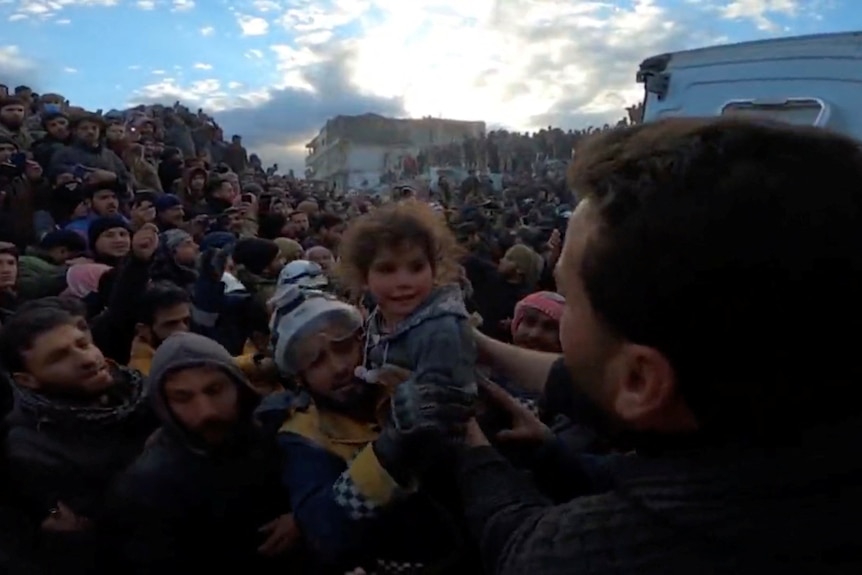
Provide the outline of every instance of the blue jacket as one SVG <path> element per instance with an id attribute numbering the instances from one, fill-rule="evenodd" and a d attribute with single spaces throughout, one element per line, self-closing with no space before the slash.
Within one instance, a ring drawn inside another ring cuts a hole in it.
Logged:
<path id="1" fill-rule="evenodd" d="M 296 395 L 269 396 L 258 412 L 259 419 L 273 423 L 282 422 L 277 432 L 277 442 L 283 458 L 282 483 L 289 493 L 296 520 L 320 563 L 352 568 L 358 565 L 377 567 L 381 564 L 428 565 L 452 554 L 456 534 L 437 506 L 412 486 L 399 486 L 378 461 L 372 445 L 379 433 L 378 426 L 327 410 L 318 409 L 306 394 Z"/>

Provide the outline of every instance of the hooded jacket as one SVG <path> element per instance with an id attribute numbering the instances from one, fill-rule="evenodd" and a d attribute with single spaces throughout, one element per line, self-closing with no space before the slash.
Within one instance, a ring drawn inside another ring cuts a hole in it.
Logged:
<path id="1" fill-rule="evenodd" d="M 459 285 L 451 284 L 438 287 L 431 294 L 411 315 L 398 324 L 391 333 L 385 333 L 381 326 L 377 310 L 367 320 L 366 348 L 367 368 L 378 369 L 386 365 L 393 365 L 410 370 L 417 381 L 457 387 L 466 391 L 476 393 L 475 367 L 477 352 L 469 317 Z"/>
<path id="2" fill-rule="evenodd" d="M 137 573 L 181 573 L 213 571 L 225 565 L 244 565 L 251 572 L 262 573 L 285 568 L 283 563 L 260 556 L 256 551 L 266 538 L 258 529 L 288 511 L 287 498 L 280 487 L 278 463 L 273 445 L 263 439 L 251 423 L 251 415 L 259 400 L 227 351 L 213 340 L 193 333 L 178 333 L 167 338 L 156 351 L 148 381 L 148 392 L 162 426 L 148 447 L 119 482 L 114 498 L 112 524 L 119 540 L 116 546 L 121 564 Z M 165 400 L 164 385 L 168 375 L 179 370 L 209 365 L 225 373 L 237 387 L 240 412 L 233 437 L 223 445 L 213 448 L 185 428 L 176 418 Z"/>

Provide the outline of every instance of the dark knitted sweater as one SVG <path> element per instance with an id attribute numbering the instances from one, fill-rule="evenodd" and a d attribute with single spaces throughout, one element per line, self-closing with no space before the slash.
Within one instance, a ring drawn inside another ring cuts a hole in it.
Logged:
<path id="1" fill-rule="evenodd" d="M 862 531 L 857 528 L 862 499 L 862 460 L 857 456 L 862 427 L 862 418 L 811 431 L 791 446 L 781 448 L 756 448 L 744 446 L 673 447 L 657 452 L 614 458 L 608 470 L 612 487 L 597 495 L 576 498 L 555 507 L 489 446 L 464 451 L 460 464 L 460 484 L 470 527 L 478 540 L 488 575 L 542 574 L 604 575 L 608 574 L 667 575 L 823 573 L 862 573 Z"/>

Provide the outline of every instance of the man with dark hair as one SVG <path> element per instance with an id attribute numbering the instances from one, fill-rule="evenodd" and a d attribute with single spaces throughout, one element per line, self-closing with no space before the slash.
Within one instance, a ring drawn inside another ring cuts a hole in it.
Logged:
<path id="1" fill-rule="evenodd" d="M 318 245 L 325 247 L 334 253 L 337 253 L 337 249 L 346 226 L 344 219 L 339 215 L 327 212 L 323 212 L 314 216 L 310 222 L 309 235 L 302 245 L 307 250 Z"/>
<path id="2" fill-rule="evenodd" d="M 135 338 L 132 343 L 129 366 L 147 376 L 149 375 L 153 358 L 163 342 L 172 334 L 189 332 L 192 327 L 192 314 L 191 297 L 187 291 L 170 282 L 160 281 L 148 287 L 139 304 Z M 235 364 L 251 381 L 252 385 L 258 389 L 270 391 L 278 388 L 278 382 L 272 361 L 257 353 L 245 351 L 233 358 Z M 267 314 L 264 320 L 250 305 L 243 308 L 248 311 L 240 322 L 247 325 L 247 330 L 252 336 L 253 343 L 265 349 L 264 341 L 268 335 Z"/>
<path id="3" fill-rule="evenodd" d="M 835 329 L 836 318 L 853 327 L 862 321 L 862 155 L 857 141 L 819 129 L 728 119 L 688 119 L 648 124 L 612 131 L 580 150 L 571 170 L 573 186 L 584 198 L 571 218 L 556 273 L 565 304 L 560 327 L 563 366 L 556 355 L 519 350 L 478 337 L 485 355 L 515 382 L 546 381 L 544 392 L 571 399 L 579 422 L 593 422 L 603 436 L 635 450 L 635 454 L 603 460 L 604 480 L 593 483 L 595 493 L 554 507 L 501 458 L 474 424 L 469 430 L 459 480 L 470 521 L 490 573 L 727 573 L 812 572 L 857 573 L 862 563 L 860 534 L 851 529 L 862 495 L 858 479 L 862 465 L 853 455 L 862 429 L 862 408 L 852 394 L 862 378 L 856 339 Z M 518 411 L 514 419 L 520 436 L 548 437 L 550 432 L 527 414 Z"/>
<path id="4" fill-rule="evenodd" d="M 31 312 L 32 310 L 51 309 L 57 309 L 65 312 L 79 320 L 78 324 L 82 331 L 88 331 L 89 327 L 87 323 L 86 306 L 80 299 L 70 296 L 50 296 L 24 302 L 17 310 L 17 314 L 23 314 Z"/>
<path id="5" fill-rule="evenodd" d="M 151 362 L 156 350 L 163 341 L 173 333 L 190 331 L 191 322 L 191 298 L 187 291 L 170 282 L 156 282 L 145 291 L 138 308 L 138 319 L 135 338 L 132 344 L 129 366 L 145 375 L 149 374 Z"/>
<path id="6" fill-rule="evenodd" d="M 8 430 L 4 445 L 11 490 L 15 501 L 34 533 L 33 557 L 41 562 L 46 572 L 95 572 L 96 542 L 94 527 L 105 510 L 103 496 L 116 475 L 134 460 L 155 427 L 144 395 L 141 374 L 108 362 L 81 324 L 81 319 L 56 306 L 32 307 L 12 317 L 0 330 L 0 361 L 11 378 L 14 394 L 14 407 L 6 422 Z"/>

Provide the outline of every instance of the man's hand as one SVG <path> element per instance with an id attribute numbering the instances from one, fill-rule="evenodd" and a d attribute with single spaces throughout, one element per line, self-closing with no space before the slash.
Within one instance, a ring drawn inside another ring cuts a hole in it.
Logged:
<path id="1" fill-rule="evenodd" d="M 506 411 L 511 418 L 512 424 L 511 429 L 503 430 L 496 434 L 496 438 L 501 441 L 516 442 L 541 442 L 553 437 L 553 432 L 526 406 L 521 403 L 500 386 L 484 378 L 479 377 L 479 388 L 484 391 L 487 398 L 498 407 Z"/>
<path id="2" fill-rule="evenodd" d="M 260 528 L 259 532 L 267 535 L 266 541 L 258 548 L 258 552 L 263 555 L 270 557 L 280 555 L 291 549 L 301 539 L 301 534 L 292 514 L 284 514 Z"/>
<path id="3" fill-rule="evenodd" d="M 468 447 L 490 446 L 490 443 L 475 418 L 473 418 L 468 422 L 466 430 L 465 443 Z"/>
<path id="4" fill-rule="evenodd" d="M 91 524 L 90 520 L 85 517 L 76 515 L 68 506 L 61 501 L 58 501 L 56 507 L 51 510 L 48 516 L 41 524 L 41 529 L 46 532 L 61 533 L 77 532 L 84 531 L 90 528 Z"/>
<path id="5" fill-rule="evenodd" d="M 143 261 L 150 261 L 159 245 L 159 234 L 158 229 L 153 223 L 148 223 L 143 226 L 132 236 L 131 245 L 132 252 L 135 257 Z"/>
<path id="6" fill-rule="evenodd" d="M 209 229 L 212 218 L 207 215 L 197 215 L 188 224 L 188 231 L 192 236 L 196 238 L 204 236 Z"/>
<path id="7" fill-rule="evenodd" d="M 41 166 L 36 162 L 31 160 L 27 160 L 25 164 L 24 174 L 27 179 L 32 182 L 38 182 L 42 178 L 43 174 L 43 170 Z"/>

